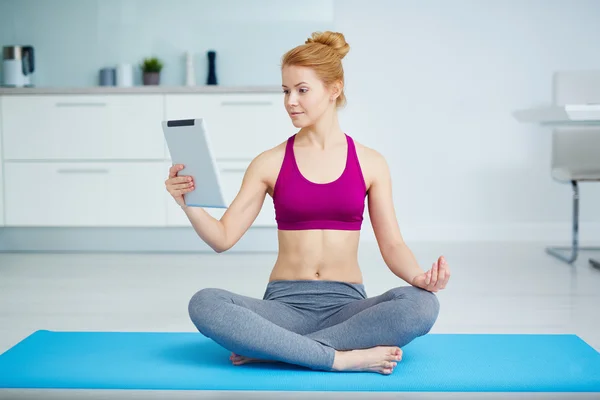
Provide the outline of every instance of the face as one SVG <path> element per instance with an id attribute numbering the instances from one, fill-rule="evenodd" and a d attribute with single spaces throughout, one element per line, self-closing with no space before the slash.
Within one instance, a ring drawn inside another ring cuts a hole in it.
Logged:
<path id="1" fill-rule="evenodd" d="M 333 95 L 333 91 L 327 89 L 316 75 L 312 69 L 306 67 L 286 66 L 282 70 L 282 88 L 284 95 L 284 105 L 295 127 L 303 127 L 313 125 L 324 114 L 335 107 L 335 96 L 333 101 L 329 101 Z"/>

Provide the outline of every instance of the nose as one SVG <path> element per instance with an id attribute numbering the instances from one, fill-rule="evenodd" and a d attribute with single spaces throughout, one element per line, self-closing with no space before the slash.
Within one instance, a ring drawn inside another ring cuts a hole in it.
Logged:
<path id="1" fill-rule="evenodd" d="M 287 97 L 286 104 L 288 107 L 296 106 L 297 104 L 297 98 L 293 92 L 292 93 L 288 93 Z"/>

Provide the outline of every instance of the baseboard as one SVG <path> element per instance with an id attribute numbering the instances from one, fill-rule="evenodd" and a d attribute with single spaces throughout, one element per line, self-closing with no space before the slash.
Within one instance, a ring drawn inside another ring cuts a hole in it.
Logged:
<path id="1" fill-rule="evenodd" d="M 508 242 L 512 241 L 525 242 L 543 242 L 551 244 L 559 244 L 570 245 L 572 238 L 572 228 L 570 223 L 515 223 L 493 224 L 400 224 L 400 228 L 403 238 L 408 242 L 480 242 L 497 241 Z M 585 222 L 579 224 L 579 243 L 583 245 L 600 245 L 600 222 Z M 362 241 L 369 242 L 376 241 L 372 228 L 368 226 L 363 231 L 361 237 Z"/>
<path id="2" fill-rule="evenodd" d="M 214 252 L 197 235 L 192 228 L 181 227 L 175 228 L 44 228 L 6 227 L 0 229 L 0 252 Z M 569 223 L 517 224 L 473 224 L 469 225 L 439 224 L 399 225 L 405 242 L 487 242 L 492 241 L 543 242 L 549 245 L 569 245 L 571 241 L 571 227 Z M 271 227 L 252 227 L 229 252 L 276 252 L 278 248 L 276 228 Z M 583 246 L 600 244 L 600 223 L 580 223 L 579 243 Z M 366 223 L 361 234 L 361 242 L 376 242 L 374 233 L 370 225 Z"/>
<path id="3" fill-rule="evenodd" d="M 159 228 L 54 228 L 47 227 L 24 228 L 10 227 L 0 229 L 0 252 L 215 252 L 202 241 L 191 227 Z M 277 231 L 273 228 L 258 228 L 251 228 L 229 252 L 277 252 Z"/>

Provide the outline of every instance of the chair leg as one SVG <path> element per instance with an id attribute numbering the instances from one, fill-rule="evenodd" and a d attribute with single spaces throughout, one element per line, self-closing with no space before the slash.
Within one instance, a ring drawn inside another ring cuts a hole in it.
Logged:
<path id="1" fill-rule="evenodd" d="M 579 193 L 577 181 L 571 181 L 573 192 L 573 197 L 572 236 L 572 247 L 547 247 L 545 252 L 567 263 L 571 264 L 577 259 L 579 247 L 578 245 L 579 225 Z M 570 255 L 566 256 L 559 250 L 570 250 Z"/>
<path id="2" fill-rule="evenodd" d="M 600 250 L 600 247 L 581 247 L 578 242 L 579 236 L 579 193 L 577 181 L 571 181 L 573 192 L 573 197 L 572 236 L 572 245 L 569 247 L 547 247 L 545 252 L 567 263 L 571 264 L 577 260 L 579 250 Z M 600 261 L 590 258 L 589 263 L 595 268 L 600 269 Z M 565 250 L 571 251 L 569 255 L 564 254 Z"/>

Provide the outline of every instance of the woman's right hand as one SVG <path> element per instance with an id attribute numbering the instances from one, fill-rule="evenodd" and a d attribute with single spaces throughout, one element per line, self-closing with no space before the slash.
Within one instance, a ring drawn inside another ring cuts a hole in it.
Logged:
<path id="1" fill-rule="evenodd" d="M 183 195 L 192 191 L 195 189 L 193 178 L 190 176 L 178 176 L 178 172 L 182 170 L 185 167 L 181 164 L 177 164 L 171 166 L 169 170 L 169 175 L 166 181 L 165 180 L 166 189 L 172 196 L 180 207 L 184 207 L 186 206 Z"/>

